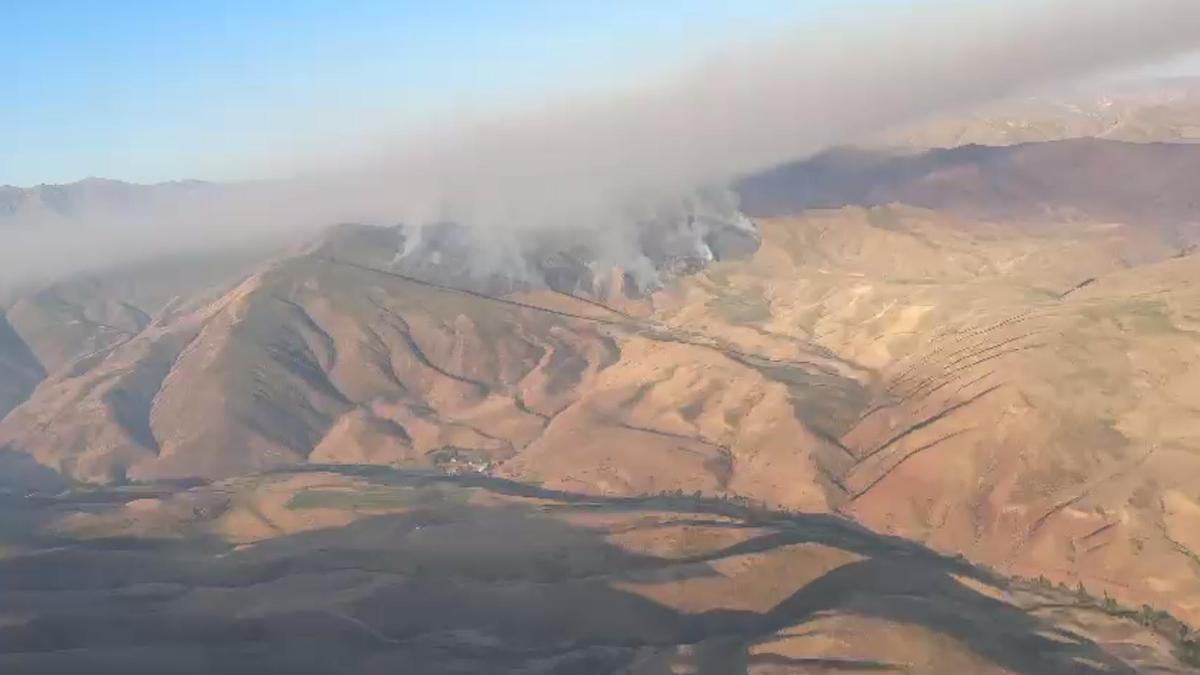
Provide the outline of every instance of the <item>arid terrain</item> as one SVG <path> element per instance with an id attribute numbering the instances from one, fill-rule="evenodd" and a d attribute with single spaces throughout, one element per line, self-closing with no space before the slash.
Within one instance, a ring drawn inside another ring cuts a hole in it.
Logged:
<path id="1" fill-rule="evenodd" d="M 8 291 L 0 321 L 0 448 L 6 521 L 0 542 L 0 660 L 10 672 L 132 672 L 129 665 L 194 663 L 196 672 L 331 672 L 845 672 L 1186 672 L 1197 664 L 1192 630 L 1200 628 L 1200 271 L 1200 145 L 1074 139 L 998 147 L 966 146 L 943 150 L 838 150 L 744 179 L 738 190 L 756 233 L 711 229 L 702 236 L 707 257 L 660 255 L 661 285 L 642 290 L 621 269 L 598 269 L 569 250 L 536 262 L 537 284 L 462 278 L 427 235 L 417 260 L 404 227 L 338 226 L 308 245 L 264 260 L 194 258 Z"/>
<path id="2" fill-rule="evenodd" d="M 92 490 L 65 497 L 5 498 L 7 552 L 1 562 L 0 663 L 8 673 L 208 672 L 383 673 L 541 672 L 708 673 L 878 672 L 1077 673 L 1187 672 L 1176 660 L 1179 626 L 1167 619 L 1043 584 L 1009 581 L 957 558 L 943 556 L 903 539 L 879 535 L 834 515 L 781 513 L 722 500 L 681 497 L 618 498 L 583 495 L 477 476 L 451 477 L 380 469 L 318 467 L 226 480 L 183 491 L 146 487 Z"/>

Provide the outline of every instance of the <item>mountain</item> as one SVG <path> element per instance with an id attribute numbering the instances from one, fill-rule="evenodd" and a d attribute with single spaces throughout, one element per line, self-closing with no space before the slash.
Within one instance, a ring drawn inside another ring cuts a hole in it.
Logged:
<path id="1" fill-rule="evenodd" d="M 1200 204 L 1195 177 L 1200 169 L 1200 146 L 1155 143 L 1139 144 L 1093 139 L 1077 139 L 1001 147 L 969 146 L 915 153 L 894 153 L 848 149 L 829 152 L 807 161 L 786 165 L 744 180 L 739 187 L 745 211 L 755 216 L 786 215 L 804 210 L 902 203 L 973 218 L 1035 224 L 1041 222 L 1053 225 L 1061 221 L 1124 222 L 1163 228 L 1183 239 L 1180 245 L 1191 245 Z"/>
<path id="2" fill-rule="evenodd" d="M 186 194 L 208 191 L 217 187 L 213 184 L 197 181 L 183 181 L 144 185 L 93 177 L 72 183 L 59 185 L 40 185 L 28 188 L 0 185 L 0 229 L 11 227 L 27 227 L 67 221 L 82 221 L 99 216 L 129 214 L 144 211 L 158 202 Z"/>
<path id="3" fill-rule="evenodd" d="M 911 537 L 1021 575 L 1045 575 L 1056 582 L 1098 587 L 1127 601 L 1166 607 L 1194 618 L 1199 589 L 1194 564 L 1196 499 L 1191 488 L 1200 470 L 1200 443 L 1191 426 L 1196 374 L 1194 320 L 1200 305 L 1194 282 L 1200 258 L 1150 239 L 1137 227 L 1080 223 L 1027 233 L 911 207 L 853 207 L 761 221 L 765 244 L 749 265 L 716 267 L 688 281 L 677 322 L 703 320 L 705 332 L 748 346 L 813 342 L 867 372 L 864 402 L 841 410 L 850 423 L 837 431 L 846 459 L 834 476 L 839 494 L 831 495 L 831 508 L 885 532 Z"/>
<path id="4" fill-rule="evenodd" d="M 864 608 L 846 622 L 856 634 L 922 625 L 909 644 L 829 638 L 831 659 L 855 658 L 929 671 L 934 645 L 951 645 L 963 671 L 1067 672 L 1118 654 L 1108 672 L 1168 664 L 1200 619 L 1200 438 L 1194 425 L 1200 259 L 1200 145 L 1136 144 L 1096 139 L 930 151 L 839 150 L 744 179 L 737 188 L 752 221 L 693 213 L 689 218 L 647 224 L 637 238 L 652 275 L 613 266 L 596 241 L 576 237 L 521 240 L 521 246 L 476 265 L 486 252 L 456 225 L 334 227 L 312 244 L 250 267 L 181 279 L 175 290 L 130 301 L 153 284 L 80 281 L 27 294 L 8 307 L 9 341 L 0 340 L 0 363 L 25 363 L 26 382 L 10 400 L 27 397 L 0 421 L 0 453 L 31 459 L 91 488 L 107 506 L 86 507 L 63 497 L 63 519 L 47 529 L 69 541 L 183 538 L 185 549 L 130 555 L 151 573 L 124 593 L 148 592 L 160 609 L 184 616 L 192 606 L 172 594 L 154 595 L 186 571 L 209 565 L 212 549 L 190 550 L 216 534 L 239 551 L 212 586 L 250 577 L 260 589 L 297 582 L 286 561 L 297 556 L 322 570 L 392 532 L 358 520 L 415 509 L 404 529 L 458 519 L 440 504 L 397 498 L 375 482 L 455 475 L 490 510 L 518 508 L 491 487 L 530 489 L 521 506 L 544 510 L 584 528 L 605 527 L 604 542 L 624 541 L 661 509 L 687 515 L 686 534 L 638 539 L 602 556 L 585 577 L 640 589 L 642 568 L 623 567 L 620 556 L 693 545 L 711 553 L 682 567 L 649 567 L 665 586 L 643 610 L 664 623 L 639 627 L 662 637 L 651 646 L 605 624 L 596 634 L 557 635 L 554 642 L 646 664 L 713 657 L 754 661 L 745 636 L 789 642 L 787 620 L 829 608 Z M 503 566 L 575 561 L 573 547 L 502 564 L 500 590 L 440 574 L 485 554 L 471 547 L 430 553 L 422 567 L 431 595 L 401 585 L 399 596 L 419 607 L 468 602 L 430 634 L 350 601 L 332 620 L 300 600 L 287 620 L 348 630 L 347 637 L 388 646 L 417 634 L 410 665 L 441 649 L 492 655 L 496 644 L 524 644 L 514 663 L 565 655 L 486 619 L 539 579 Z M 985 579 L 936 559 L 917 591 L 886 580 L 917 573 L 887 555 L 861 576 L 848 570 L 797 600 L 785 597 L 809 582 L 772 586 L 744 570 L 836 569 L 811 556 L 803 533 L 856 521 L 915 555 L 962 555 L 994 570 Z M 1021 642 L 1060 626 L 1071 663 L 1037 655 L 1029 664 L 1012 660 L 1016 643 L 981 645 L 954 629 L 966 606 L 1001 620 Z M 751 561 L 700 542 L 764 526 L 724 512 L 713 524 L 712 503 L 799 518 L 772 521 L 759 534 L 786 544 L 782 557 Z M 61 570 L 113 564 L 102 544 L 56 560 Z M 222 604 L 212 635 L 237 630 L 248 608 Z M 108 650 L 144 627 L 134 620 L 87 649 Z M 30 651 L 36 630 L 8 632 L 14 651 Z M 1172 626 L 1167 643 L 1128 621 Z M 933 597 L 916 620 L 902 597 Z M 707 585 L 710 577 L 747 573 L 731 586 Z M 256 558 L 257 544 L 280 539 L 276 553 Z M 481 608 L 466 601 L 499 592 L 504 598 Z M 863 586 L 889 599 L 865 598 L 844 589 Z M 290 540 L 300 529 L 349 526 Z M 763 598 L 751 611 L 724 598 Z M 960 584 L 1002 605 L 959 594 Z"/>
<path id="5" fill-rule="evenodd" d="M 391 271 L 378 260 L 377 242 L 390 231 L 371 228 L 341 228 L 310 252 L 284 260 L 253 276 L 216 301 L 149 327 L 134 338 L 63 373 L 0 424 L 0 438 L 82 479 L 227 476 L 302 461 L 367 461 L 424 465 L 459 461 L 500 462 L 532 443 L 598 374 L 620 358 L 615 336 L 649 329 L 622 312 L 546 289 L 498 299 L 478 291 L 462 291 Z M 613 432 L 646 439 L 671 451 L 680 441 L 612 423 Z M 702 448 L 700 464 L 719 461 L 719 448 Z M 36 421 L 49 416 L 57 420 L 52 427 Z"/>
<path id="6" fill-rule="evenodd" d="M 1083 87 L 1057 94 L 1046 94 L 995 103 L 973 112 L 958 112 L 889 130 L 865 144 L 889 147 L 931 148 L 950 148 L 974 144 L 998 146 L 1079 138 L 1095 138 L 1133 142 L 1194 143 L 1200 141 L 1200 78 L 1180 77 L 1105 84 L 1100 87 Z"/>

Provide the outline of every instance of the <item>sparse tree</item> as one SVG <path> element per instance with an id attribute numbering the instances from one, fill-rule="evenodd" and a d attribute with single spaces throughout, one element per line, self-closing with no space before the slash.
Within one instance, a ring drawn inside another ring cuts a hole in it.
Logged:
<path id="1" fill-rule="evenodd" d="M 1116 600 L 1109 595 L 1107 591 L 1104 591 L 1103 607 L 1107 612 L 1114 613 L 1119 610 Z"/>

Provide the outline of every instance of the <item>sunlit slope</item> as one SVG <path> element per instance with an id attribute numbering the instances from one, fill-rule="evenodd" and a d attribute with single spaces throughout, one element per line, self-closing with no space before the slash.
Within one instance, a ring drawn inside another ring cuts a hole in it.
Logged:
<path id="1" fill-rule="evenodd" d="M 747 264 L 719 265 L 687 281 L 668 317 L 745 344 L 813 343 L 872 373 L 868 402 L 837 437 L 851 457 L 836 476 L 844 490 L 833 506 L 877 528 L 918 538 L 1021 573 L 1105 588 L 1115 595 L 1183 609 L 1194 618 L 1200 608 L 1200 583 L 1195 566 L 1200 499 L 1192 488 L 1200 477 L 1200 430 L 1194 418 L 1200 395 L 1200 336 L 1195 332 L 1200 310 L 1200 256 L 1173 257 L 1165 244 L 1156 253 L 1163 261 L 1133 265 L 1126 257 L 1131 249 L 1153 259 L 1157 244 L 1134 226 L 1079 223 L 1031 234 L 1021 228 L 960 221 L 925 209 L 889 207 L 815 212 L 800 217 L 763 221 L 764 246 Z"/>
<path id="2" fill-rule="evenodd" d="M 492 460 L 510 456 L 513 442 L 535 434 L 541 423 L 540 405 L 553 410 L 565 390 L 613 357 L 611 343 L 588 321 L 573 330 L 563 318 L 457 294 L 436 294 L 429 288 L 316 257 L 300 256 L 258 273 L 218 300 L 188 314 L 151 325 L 138 336 L 53 379 L 2 424 L 4 439 L 81 478 L 229 475 L 314 458 L 430 463 L 430 451 L 453 445 Z M 529 379 L 542 365 L 571 365 Z"/>
<path id="3" fill-rule="evenodd" d="M 685 329 L 670 329 L 588 300 L 543 291 L 496 296 L 432 284 L 376 267 L 369 248 L 356 248 L 355 238 L 375 236 L 371 229 L 342 228 L 331 243 L 274 264 L 211 304 L 152 324 L 134 338 L 55 375 L 0 425 L 0 441 L 76 478 L 91 480 L 222 477 L 303 462 L 372 463 L 494 472 L 558 486 L 619 495 L 669 491 L 739 493 L 816 511 L 827 508 L 829 467 L 845 459 L 832 439 L 849 419 L 837 406 L 864 407 L 862 372 L 821 351 L 802 348 L 744 351 Z M 809 384 L 822 390 L 811 406 L 834 414 L 809 426 L 796 417 L 791 391 Z"/>

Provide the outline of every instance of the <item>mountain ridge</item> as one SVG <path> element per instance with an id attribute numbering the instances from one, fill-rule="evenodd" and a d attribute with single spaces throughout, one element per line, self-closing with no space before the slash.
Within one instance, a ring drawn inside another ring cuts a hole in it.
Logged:
<path id="1" fill-rule="evenodd" d="M 1073 142 L 1040 148 L 977 149 L 899 158 L 866 152 L 829 170 L 828 156 L 772 175 L 765 196 L 747 193 L 745 209 L 757 214 L 753 244 L 733 256 L 662 258 L 667 273 L 660 288 L 633 289 L 620 269 L 591 268 L 579 254 L 529 258 L 536 284 L 473 277 L 460 269 L 472 259 L 454 227 L 424 231 L 415 249 L 405 227 L 343 226 L 207 296 L 170 305 L 132 336 L 58 368 L 0 423 L 0 445 L 81 480 L 120 486 L 127 481 L 216 480 L 315 465 L 372 464 L 456 474 L 481 474 L 603 497 L 670 494 L 731 495 L 789 510 L 838 515 L 994 566 L 1001 572 L 1101 590 L 1123 603 L 1159 606 L 1193 624 L 1200 615 L 1200 586 L 1189 551 L 1200 551 L 1200 502 L 1187 487 L 1200 473 L 1200 442 L 1188 420 L 1189 393 L 1195 385 L 1196 255 L 1180 245 L 1195 238 L 1196 225 L 1185 217 L 1200 173 L 1150 173 L 1108 196 L 1118 208 L 1074 209 L 1080 200 L 1123 180 L 1164 151 L 1156 146 Z M 848 188 L 820 203 L 809 174 Z M 1058 174 L 1082 155 L 1094 162 L 1081 178 L 1065 179 Z M 954 197 L 927 202 L 929 176 Z M 777 216 L 760 207 L 779 194 L 786 198 Z M 980 175 L 999 175 L 1001 189 L 959 189 L 989 185 Z M 1160 199 L 1122 206 L 1126 197 L 1156 193 Z M 694 253 L 695 231 L 675 250 Z M 1198 148 L 1178 149 L 1189 167 Z"/>

